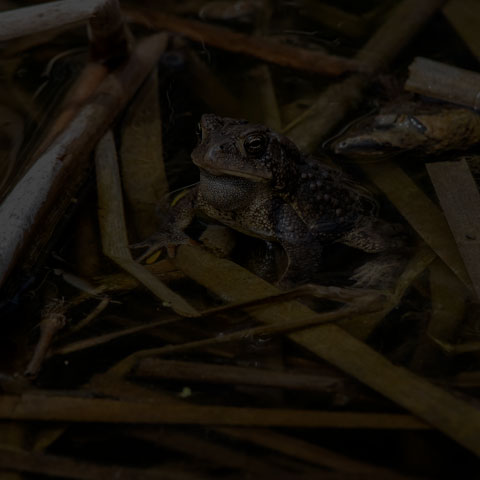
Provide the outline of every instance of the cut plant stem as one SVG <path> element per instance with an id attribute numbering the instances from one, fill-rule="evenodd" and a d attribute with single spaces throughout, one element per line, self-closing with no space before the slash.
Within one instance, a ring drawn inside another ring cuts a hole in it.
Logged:
<path id="1" fill-rule="evenodd" d="M 403 368 L 395 366 L 387 359 L 364 343 L 358 340 L 340 327 L 329 323 L 288 334 L 290 339 L 359 380 L 437 428 L 467 448 L 480 455 L 480 446 L 478 442 L 478 433 L 480 429 L 480 410 Z M 199 283 L 222 297 L 238 301 L 247 300 L 260 292 L 278 292 L 276 288 L 237 265 L 224 259 L 219 259 L 198 248 L 187 246 L 180 246 L 175 262 L 187 275 Z M 312 313 L 307 307 L 295 301 L 291 301 L 252 312 L 253 318 L 268 324 L 275 324 L 283 320 L 298 321 L 309 318 Z M 239 283 L 244 288 L 238 289 Z"/>
<path id="2" fill-rule="evenodd" d="M 314 105 L 295 120 L 285 127 L 284 131 L 304 153 L 310 153 L 324 140 L 326 136 L 361 99 L 363 90 L 370 82 L 368 75 L 354 74 L 340 83 L 329 86 L 318 98 Z M 368 70 L 373 74 L 378 72 L 386 66 L 411 40 L 420 29 L 443 4 L 446 0 L 425 0 L 421 2 L 417 0 L 404 0 L 395 7 L 386 21 L 370 39 L 355 57 L 360 63 L 368 65 Z"/>
<path id="3" fill-rule="evenodd" d="M 247 464 L 249 475 L 254 475 L 258 478 L 274 478 L 280 480 L 294 480 L 291 474 L 283 471 L 280 466 L 276 465 L 269 459 L 254 458 L 234 445 L 230 446 L 224 443 L 221 444 L 203 436 L 196 435 L 191 432 L 183 432 L 176 428 L 163 428 L 161 434 L 150 429 L 143 428 L 129 429 L 133 436 L 145 441 L 152 442 L 158 447 L 176 451 L 189 456 L 207 461 L 213 464 L 227 468 L 234 469 L 244 468 Z"/>
<path id="4" fill-rule="evenodd" d="M 79 460 L 72 458 L 22 450 L 18 448 L 0 448 L 0 463 L 2 470 L 2 478 L 6 480 L 13 480 L 14 477 L 6 477 L 5 469 L 10 471 L 41 475 L 45 478 L 58 478 L 82 480 L 103 480 L 107 479 L 126 480 L 156 480 L 160 479 L 165 480 L 201 480 L 205 477 L 195 473 L 189 473 L 183 470 L 180 475 L 178 470 L 170 470 L 166 468 L 144 469 L 127 467 L 123 465 L 103 465 Z"/>
<path id="5" fill-rule="evenodd" d="M 301 11 L 308 19 L 312 18 L 317 22 L 331 30 L 337 31 L 343 35 L 355 38 L 367 36 L 368 30 L 368 23 L 365 19 L 358 15 L 352 14 L 323 2 L 319 2 L 315 0 L 303 0 L 301 3 Z"/>
<path id="6" fill-rule="evenodd" d="M 65 355 L 91 348 L 96 347 L 117 339 L 149 330 L 155 328 L 170 324 L 179 320 L 175 317 L 170 319 L 166 318 L 161 320 L 148 323 L 98 336 L 77 341 L 54 349 L 51 353 L 51 355 Z"/>
<path id="7" fill-rule="evenodd" d="M 360 164 L 363 170 L 374 184 L 382 191 L 424 241 L 445 263 L 455 274 L 467 288 L 472 289 L 472 284 L 450 229 L 441 210 L 416 184 L 405 172 L 402 168 L 391 161 L 385 161 L 380 163 L 368 164 Z"/>
<path id="8" fill-rule="evenodd" d="M 89 20 L 92 38 L 101 43 L 113 39 L 117 40 L 113 43 L 117 46 L 122 44 L 121 36 L 125 31 L 118 0 L 85 0 L 81 2 L 74 0 L 61 0 L 32 6 L 14 9 L 0 13 L 0 23 L 2 27 L 0 34 L 0 42 L 14 39 L 67 25 L 75 26 L 79 23 Z"/>
<path id="9" fill-rule="evenodd" d="M 70 329 L 70 332 L 75 332 L 80 330 L 84 328 L 90 324 L 94 320 L 105 310 L 110 303 L 111 299 L 109 297 L 105 297 L 100 300 L 98 305 L 84 318 L 76 324 Z"/>
<path id="10" fill-rule="evenodd" d="M 361 71 L 365 65 L 361 61 L 339 57 L 318 51 L 313 51 L 280 43 L 266 37 L 247 35 L 197 21 L 166 14 L 159 11 L 150 10 L 147 12 L 140 9 L 130 7 L 125 10 L 132 20 L 148 27 L 163 30 L 179 33 L 195 41 L 232 52 L 250 55 L 265 61 L 287 67 L 308 71 L 325 75 L 337 76 L 348 71 Z"/>
<path id="11" fill-rule="evenodd" d="M 34 351 L 33 356 L 26 369 L 24 374 L 28 377 L 35 377 L 39 371 L 55 336 L 61 329 L 63 329 L 66 323 L 65 313 L 69 306 L 64 301 L 53 301 L 45 307 L 42 315 L 42 319 L 40 325 L 40 337 Z"/>
<path id="12" fill-rule="evenodd" d="M 31 244 L 31 240 L 35 237 L 35 249 L 37 253 L 48 240 L 56 224 L 62 217 L 79 185 L 88 173 L 90 162 L 88 154 L 94 147 L 157 62 L 166 45 L 167 37 L 164 33 L 147 38 L 138 44 L 127 63 L 104 79 L 92 97 L 46 151 L 41 156 L 9 194 L 0 207 L 0 223 L 3 227 L 0 232 L 0 286 L 4 282 L 19 258 Z"/>
<path id="13" fill-rule="evenodd" d="M 165 378 L 188 381 L 237 385 L 252 385 L 281 388 L 292 390 L 327 392 L 332 392 L 339 387 L 339 380 L 315 375 L 301 374 L 297 372 L 292 372 L 269 369 L 241 367 L 230 365 L 221 365 L 193 362 L 186 362 L 149 358 L 141 360 L 132 373 L 134 376 L 148 378 Z"/>
<path id="14" fill-rule="evenodd" d="M 137 279 L 165 304 L 181 315 L 188 316 L 199 316 L 199 312 L 179 295 L 175 293 L 143 266 L 133 260 L 130 250 L 124 215 L 123 204 L 122 188 L 116 150 L 113 137 L 113 133 L 109 131 L 98 144 L 95 153 L 100 226 L 103 250 L 104 254 Z"/>
<path id="15" fill-rule="evenodd" d="M 389 480 L 406 480 L 411 478 L 391 470 L 366 463 L 306 441 L 292 436 L 288 436 L 270 429 L 223 427 L 218 427 L 216 431 L 227 435 L 233 438 L 237 438 L 296 458 L 317 465 L 330 468 L 341 472 L 362 475 L 368 475 L 368 478 L 374 479 L 375 478 Z"/>
<path id="16" fill-rule="evenodd" d="M 470 278 L 477 298 L 480 298 L 480 226 L 477 221 L 480 216 L 480 194 L 476 183 L 465 159 L 455 162 L 440 162 L 427 164 L 427 169 L 446 218 L 452 232 Z"/>
<path id="17" fill-rule="evenodd" d="M 5 395 L 0 398 L 0 419 L 17 420 L 117 423 L 220 425 L 242 425 L 320 428 L 338 428 L 396 430 L 423 430 L 429 428 L 427 424 L 407 414 L 339 412 L 328 412 L 324 411 L 266 408 L 253 408 L 184 404 L 149 401 L 128 401 L 92 398 L 83 398 L 49 395 L 42 395 L 37 393 L 18 396 Z"/>
<path id="18" fill-rule="evenodd" d="M 405 84 L 405 89 L 409 91 L 433 98 L 442 100 L 480 111 L 480 73 L 474 72 L 421 57 L 416 57 L 413 62 L 409 67 L 409 76 Z"/>
<path id="19" fill-rule="evenodd" d="M 122 123 L 120 154 L 123 190 L 125 194 L 125 198 L 138 239 L 144 239 L 155 233 L 157 215 L 156 210 L 165 200 L 168 190 L 163 154 L 162 123 L 158 93 L 159 87 L 157 70 L 155 70 L 136 95 L 135 101 L 129 107 Z"/>
<path id="20" fill-rule="evenodd" d="M 266 336 L 282 334 L 296 330 L 305 329 L 314 325 L 336 321 L 346 318 L 350 316 L 362 313 L 365 309 L 360 308 L 344 307 L 336 311 L 319 314 L 313 314 L 306 318 L 294 319 L 286 318 L 270 325 L 264 325 L 240 330 L 235 332 L 222 334 L 213 337 L 175 345 L 168 345 L 156 348 L 138 351 L 130 355 L 117 364 L 110 373 L 121 376 L 131 369 L 138 359 L 151 356 L 166 355 L 174 353 L 196 350 L 202 350 L 208 347 L 229 342 L 245 340 L 260 336 Z"/>

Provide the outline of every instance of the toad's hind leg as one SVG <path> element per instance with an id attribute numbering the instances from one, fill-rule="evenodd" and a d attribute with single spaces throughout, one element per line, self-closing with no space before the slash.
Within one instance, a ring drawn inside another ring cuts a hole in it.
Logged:
<path id="1" fill-rule="evenodd" d="M 339 242 L 364 251 L 376 254 L 373 258 L 360 267 L 356 269 L 350 279 L 354 282 L 353 286 L 359 288 L 366 288 L 389 289 L 393 287 L 408 259 L 404 231 L 402 225 L 389 223 L 373 217 L 363 217 L 356 228 L 346 234 Z"/>
<path id="2" fill-rule="evenodd" d="M 405 246 L 405 241 L 402 237 L 404 230 L 402 226 L 398 224 L 388 223 L 380 219 L 372 217 L 363 217 L 356 227 L 343 235 L 339 242 L 351 247 L 356 248 L 369 253 L 378 253 L 382 252 L 395 251 Z"/>
<path id="3" fill-rule="evenodd" d="M 287 265 L 277 284 L 283 288 L 288 288 L 310 282 L 315 275 L 321 270 L 321 260 L 322 246 L 317 244 L 308 243 L 281 243 L 287 255 Z"/>

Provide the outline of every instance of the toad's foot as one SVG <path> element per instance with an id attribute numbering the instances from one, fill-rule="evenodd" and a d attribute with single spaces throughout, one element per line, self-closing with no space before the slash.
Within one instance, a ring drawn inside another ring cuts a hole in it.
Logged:
<path id="1" fill-rule="evenodd" d="M 147 249 L 135 260 L 140 263 L 162 248 L 166 248 L 169 256 L 174 258 L 175 254 L 175 247 L 182 244 L 197 244 L 184 233 L 184 229 L 191 223 L 194 215 L 194 206 L 197 195 L 197 188 L 193 188 L 185 192 L 168 210 L 163 216 L 160 230 L 145 240 L 130 246 L 133 249 Z"/>
<path id="2" fill-rule="evenodd" d="M 346 234 L 340 241 L 343 244 L 371 253 L 390 252 L 404 248 L 407 242 L 404 227 L 399 224 L 389 223 L 377 218 L 369 217 L 366 217 L 359 223 L 359 227 L 352 230 Z"/>
<path id="3" fill-rule="evenodd" d="M 374 258 L 355 270 L 354 274 L 349 279 L 355 282 L 351 286 L 355 288 L 370 289 L 385 290 L 393 288 L 397 279 L 403 270 L 408 259 L 406 255 L 385 253 L 377 255 Z"/>
<path id="4" fill-rule="evenodd" d="M 175 254 L 176 246 L 183 244 L 195 244 L 195 242 L 182 231 L 178 231 L 163 231 L 154 234 L 145 240 L 136 244 L 130 245 L 130 248 L 135 250 L 140 249 L 146 249 L 140 256 L 136 258 L 137 262 L 141 263 L 155 253 L 165 247 L 170 258 L 174 258 Z"/>

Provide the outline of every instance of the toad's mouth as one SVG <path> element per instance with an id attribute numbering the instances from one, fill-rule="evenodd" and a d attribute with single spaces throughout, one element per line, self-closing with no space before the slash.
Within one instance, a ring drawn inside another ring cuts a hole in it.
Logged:
<path id="1" fill-rule="evenodd" d="M 233 177 L 243 178 L 255 182 L 267 182 L 271 180 L 272 176 L 270 172 L 248 171 L 244 169 L 240 171 L 233 168 L 221 168 L 209 166 L 202 165 L 194 161 L 193 163 L 199 167 L 201 171 L 213 176 L 220 177 L 224 176 Z"/>

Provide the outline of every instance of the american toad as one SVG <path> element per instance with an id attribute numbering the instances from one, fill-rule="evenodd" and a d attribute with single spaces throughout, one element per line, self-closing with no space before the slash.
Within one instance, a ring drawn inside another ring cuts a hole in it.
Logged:
<path id="1" fill-rule="evenodd" d="M 142 245 L 151 247 L 149 251 L 161 245 L 185 243 L 189 239 L 183 232 L 197 212 L 250 236 L 279 243 L 287 254 L 287 265 L 278 283 L 285 285 L 297 284 L 310 280 L 312 272 L 320 270 L 322 248 L 327 244 L 338 242 L 372 253 L 391 251 L 402 242 L 395 238 L 398 228 L 377 218 L 377 205 L 370 192 L 340 171 L 302 154 L 292 141 L 264 126 L 251 124 L 246 121 L 204 114 L 201 120 L 202 140 L 192 153 L 193 163 L 200 168 L 200 183 L 171 208 L 164 221 L 162 232 Z"/>

